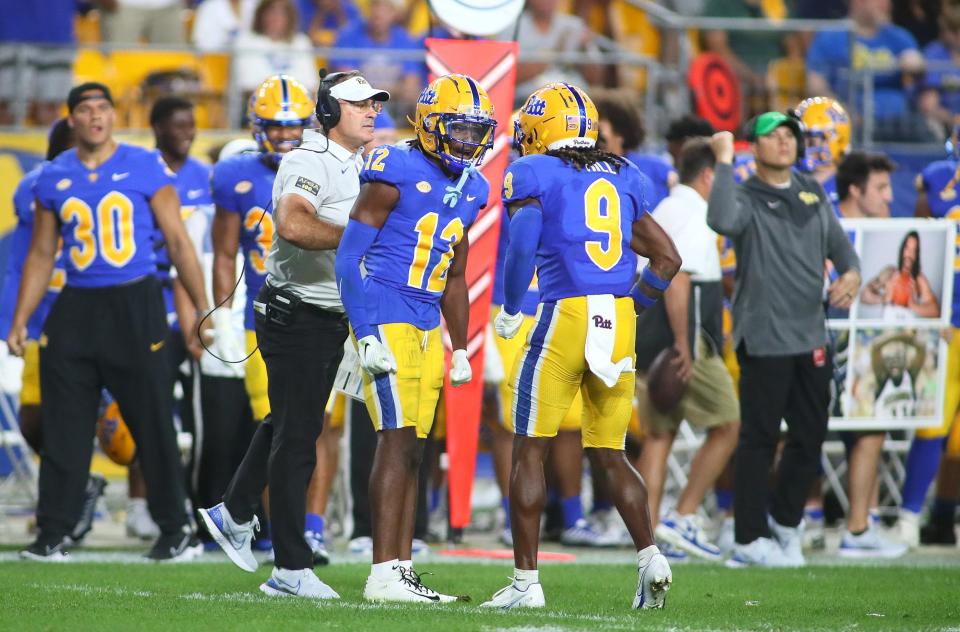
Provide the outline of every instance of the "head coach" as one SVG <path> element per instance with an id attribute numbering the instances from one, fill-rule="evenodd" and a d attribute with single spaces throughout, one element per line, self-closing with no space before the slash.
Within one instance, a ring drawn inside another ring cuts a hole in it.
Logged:
<path id="1" fill-rule="evenodd" d="M 825 310 L 823 301 L 824 265 L 829 259 L 841 275 L 829 288 L 829 302 L 840 309 L 849 307 L 860 286 L 859 259 L 844 232 L 821 185 L 811 177 L 793 168 L 803 153 L 803 128 L 798 119 L 779 112 L 767 112 L 748 123 L 747 134 L 757 167 L 756 175 L 736 186 L 731 165 L 734 156 L 733 137 L 729 132 L 717 132 L 711 140 L 717 160 L 706 220 L 715 231 L 732 239 L 737 259 L 733 312 L 734 342 L 741 371 L 739 387 L 742 419 L 735 463 L 735 549 L 729 565 L 796 566 L 805 563 L 800 548 L 800 530 L 804 501 L 817 472 L 821 449 L 827 429 L 831 367 L 826 348 Z M 789 427 L 773 494 L 769 495 L 768 476 L 784 419 Z"/>
<path id="2" fill-rule="evenodd" d="M 272 534 L 276 568 L 260 589 L 267 594 L 336 599 L 338 595 L 312 573 L 313 555 L 304 538 L 306 490 L 315 464 L 315 442 L 321 431 L 324 411 L 349 330 L 334 275 L 335 252 L 360 189 L 359 176 L 363 146 L 373 140 L 374 120 L 390 94 L 373 88 L 357 71 L 329 74 L 321 80 L 315 112 L 322 129 L 304 129 L 302 144 L 284 155 L 275 179 L 272 200 L 275 231 L 266 263 L 267 279 L 254 304 L 256 337 L 267 371 L 271 419 L 260 425 L 220 505 L 199 512 L 212 536 L 238 566 L 252 572 L 258 566 L 249 546 L 257 524 L 253 514 L 265 485 L 269 483 Z"/>

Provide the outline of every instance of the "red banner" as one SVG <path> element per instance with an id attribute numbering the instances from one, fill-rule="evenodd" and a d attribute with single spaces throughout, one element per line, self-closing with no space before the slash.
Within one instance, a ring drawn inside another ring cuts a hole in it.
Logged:
<path id="1" fill-rule="evenodd" d="M 498 124 L 494 146 L 486 155 L 481 170 L 490 183 L 490 193 L 487 207 L 478 216 L 468 233 L 470 245 L 466 276 L 470 301 L 467 350 L 473 373 L 473 381 L 454 390 L 447 382 L 444 392 L 446 405 L 449 501 L 451 527 L 464 528 L 470 521 L 470 503 L 478 440 L 483 387 L 483 348 L 489 316 L 501 217 L 501 184 L 512 138 L 511 118 L 514 95 L 517 46 L 515 42 L 449 40 L 428 38 L 426 42 L 426 58 L 431 80 L 444 74 L 459 73 L 471 76 L 486 90 L 493 103 Z M 450 351 L 449 342 L 444 336 L 448 364 Z"/>

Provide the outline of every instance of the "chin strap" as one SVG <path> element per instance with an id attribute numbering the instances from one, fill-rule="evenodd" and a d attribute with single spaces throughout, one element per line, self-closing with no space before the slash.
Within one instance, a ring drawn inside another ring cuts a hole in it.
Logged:
<path id="1" fill-rule="evenodd" d="M 443 203 L 452 208 L 456 206 L 462 194 L 462 190 L 466 182 L 470 175 L 476 168 L 472 165 L 468 165 L 462 172 L 459 180 L 456 186 L 446 186 L 446 192 L 443 198 Z"/>

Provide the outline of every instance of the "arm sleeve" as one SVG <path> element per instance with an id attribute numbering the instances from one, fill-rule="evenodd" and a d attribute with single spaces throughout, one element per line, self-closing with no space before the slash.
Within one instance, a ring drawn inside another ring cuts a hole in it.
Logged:
<path id="1" fill-rule="evenodd" d="M 375 335 L 375 331 L 369 323 L 360 268 L 361 261 L 378 234 L 379 230 L 361 222 L 351 219 L 347 224 L 337 251 L 335 263 L 335 275 L 342 302 L 354 333 L 358 340 L 369 335 Z"/>
<path id="2" fill-rule="evenodd" d="M 509 240 L 504 265 L 504 310 L 509 314 L 515 314 L 520 311 L 522 302 L 533 277 L 535 266 L 535 258 L 541 235 L 543 219 L 541 210 L 532 206 L 524 206 L 514 213 L 509 226 Z"/>
<path id="3" fill-rule="evenodd" d="M 733 175 L 732 165 L 717 163 L 715 170 L 715 177 L 708 200 L 707 224 L 716 232 L 722 235 L 733 236 L 742 232 L 748 223 L 750 215 L 749 209 L 743 208 L 736 196 L 736 187 Z"/>
<path id="4" fill-rule="evenodd" d="M 827 223 L 827 257 L 834 265 L 840 275 L 851 269 L 860 269 L 860 261 L 851 242 L 832 209 L 829 203 L 821 204 L 821 213 L 825 216 Z"/>

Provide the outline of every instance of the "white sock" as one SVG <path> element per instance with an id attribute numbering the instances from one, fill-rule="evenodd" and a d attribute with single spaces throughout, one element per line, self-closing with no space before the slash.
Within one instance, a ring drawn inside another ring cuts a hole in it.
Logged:
<path id="1" fill-rule="evenodd" d="M 376 579 L 382 581 L 387 581 L 397 576 L 397 572 L 393 569 L 398 566 L 399 561 L 398 558 L 384 562 L 371 564 L 371 576 Z"/>
<path id="2" fill-rule="evenodd" d="M 539 583 L 539 579 L 538 570 L 527 570 L 514 568 L 514 581 L 517 586 L 523 589 L 532 584 Z"/>
<path id="3" fill-rule="evenodd" d="M 653 556 L 660 553 L 659 548 L 655 545 L 651 545 L 637 552 L 638 566 L 641 567 L 646 566 L 652 560 Z"/>
<path id="4" fill-rule="evenodd" d="M 413 570 L 413 564 L 412 560 L 399 560 L 398 565 L 401 568 L 407 570 Z"/>
<path id="5" fill-rule="evenodd" d="M 136 509 L 147 510 L 147 502 L 145 498 L 128 498 L 128 513 L 129 513 Z"/>

